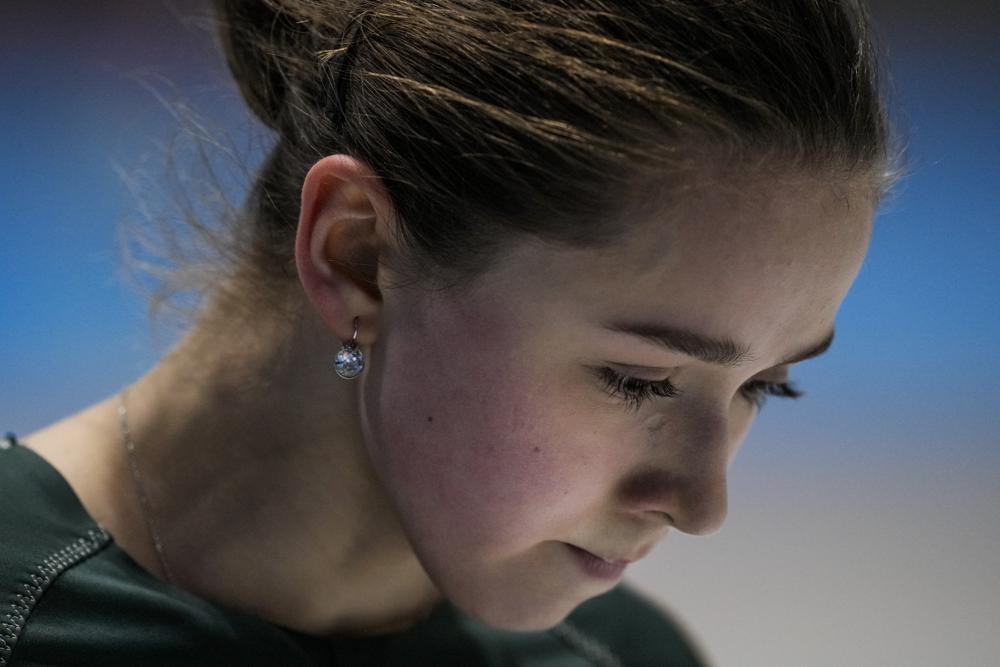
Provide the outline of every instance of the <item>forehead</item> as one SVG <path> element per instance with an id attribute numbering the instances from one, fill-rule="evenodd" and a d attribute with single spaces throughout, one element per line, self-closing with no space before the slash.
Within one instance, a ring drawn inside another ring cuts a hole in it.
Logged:
<path id="1" fill-rule="evenodd" d="M 815 340 L 830 329 L 839 306 L 862 264 L 870 235 L 873 207 L 864 190 L 804 179 L 797 181 L 765 180 L 674 189 L 668 193 L 629 202 L 621 216 L 626 232 L 612 248 L 572 249 L 539 243 L 526 243 L 516 248 L 490 283 L 503 286 L 505 298 L 518 298 L 521 305 L 544 310 L 549 323 L 585 319 L 592 323 L 626 317 L 670 324 L 706 334 L 768 347 L 764 354 L 777 356 Z"/>
<path id="2" fill-rule="evenodd" d="M 656 283 L 669 275 L 672 280 L 697 279 L 699 291 L 726 292 L 736 297 L 759 284 L 752 277 L 766 272 L 771 289 L 796 285 L 806 288 L 830 279 L 863 259 L 871 231 L 872 207 L 861 190 L 852 190 L 814 181 L 773 181 L 762 179 L 737 183 L 714 183 L 671 190 L 665 196 L 637 201 L 633 211 L 626 213 L 630 228 L 617 247 L 603 251 L 601 264 L 607 273 L 624 270 L 635 280 Z M 806 272 L 815 279 L 806 280 Z"/>

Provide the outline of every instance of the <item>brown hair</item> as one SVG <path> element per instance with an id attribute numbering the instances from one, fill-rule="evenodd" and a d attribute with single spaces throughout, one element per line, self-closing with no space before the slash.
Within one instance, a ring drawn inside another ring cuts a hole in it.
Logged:
<path id="1" fill-rule="evenodd" d="M 293 246 L 302 180 L 313 162 L 330 153 L 347 153 L 366 163 L 383 182 L 395 208 L 399 233 L 409 274 L 428 284 L 447 285 L 469 281 L 486 269 L 508 241 L 526 236 L 578 247 L 611 243 L 624 231 L 612 215 L 635 184 L 676 174 L 708 155 L 748 168 L 775 163 L 830 178 L 865 177 L 876 200 L 891 186 L 897 157 L 886 116 L 866 9 L 854 0 L 435 0 L 328 1 L 320 0 L 216 0 L 217 17 L 228 64 L 250 109 L 278 135 L 226 242 L 242 239 L 229 268 L 270 293 L 294 275 Z"/>

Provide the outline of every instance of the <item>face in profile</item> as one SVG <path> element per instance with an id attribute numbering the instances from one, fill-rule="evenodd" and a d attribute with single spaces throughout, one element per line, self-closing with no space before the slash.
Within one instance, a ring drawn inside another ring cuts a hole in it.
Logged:
<path id="1" fill-rule="evenodd" d="M 414 552 L 440 591 L 462 610 L 488 624 L 515 630 L 540 630 L 558 623 L 580 603 L 613 587 L 622 568 L 595 563 L 582 550 L 606 560 L 634 560 L 646 554 L 672 529 L 701 536 L 719 530 L 727 512 L 727 469 L 754 419 L 761 391 L 789 381 L 792 358 L 828 338 L 840 305 L 859 270 L 868 245 L 873 212 L 871 199 L 858 190 L 813 181 L 760 181 L 735 187 L 694 189 L 662 207 L 649 207 L 614 248 L 583 250 L 526 242 L 513 248 L 490 272 L 465 290 L 425 291 L 408 287 L 385 290 L 381 327 L 360 389 L 365 440 L 375 469 L 393 502 Z"/>

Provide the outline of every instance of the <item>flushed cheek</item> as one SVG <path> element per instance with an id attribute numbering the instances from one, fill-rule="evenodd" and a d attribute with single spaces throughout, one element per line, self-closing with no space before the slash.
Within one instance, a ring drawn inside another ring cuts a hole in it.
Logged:
<path id="1" fill-rule="evenodd" d="M 435 559 L 434 549 L 441 549 L 440 559 L 462 555 L 477 561 L 511 555 L 570 530 L 602 490 L 601 469 L 591 458 L 599 450 L 591 430 L 582 427 L 548 373 L 540 373 L 537 362 L 509 351 L 525 348 L 512 344 L 478 340 L 474 346 L 449 350 L 450 355 L 425 355 L 406 366 L 405 375 L 391 373 L 403 365 L 389 365 L 383 374 L 379 413 L 371 420 L 379 429 L 372 445 L 376 468 L 393 498 L 412 543 L 427 559 Z"/>
<path id="2" fill-rule="evenodd" d="M 561 517 L 578 510 L 580 488 L 591 488 L 585 457 L 573 456 L 578 433 L 559 418 L 558 406 L 546 401 L 543 392 L 529 392 L 516 374 L 498 376 L 495 372 L 464 383 L 460 391 L 444 390 L 438 393 L 422 393 L 405 413 L 398 411 L 386 436 L 393 450 L 385 453 L 387 468 L 411 527 L 421 533 L 421 538 L 438 541 L 459 549 L 517 549 L 529 542 L 550 538 Z"/>

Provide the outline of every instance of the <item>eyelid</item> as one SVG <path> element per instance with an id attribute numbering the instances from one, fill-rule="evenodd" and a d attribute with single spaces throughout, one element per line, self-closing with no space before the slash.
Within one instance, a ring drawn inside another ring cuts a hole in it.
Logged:
<path id="1" fill-rule="evenodd" d="M 752 377 L 750 381 L 761 381 L 775 383 L 782 383 L 790 381 L 790 373 L 791 367 L 795 364 L 784 364 L 772 368 Z"/>

